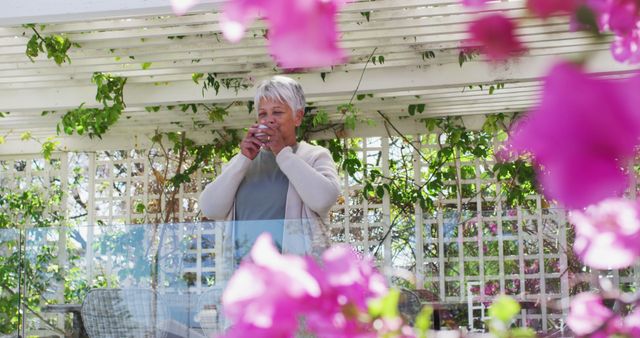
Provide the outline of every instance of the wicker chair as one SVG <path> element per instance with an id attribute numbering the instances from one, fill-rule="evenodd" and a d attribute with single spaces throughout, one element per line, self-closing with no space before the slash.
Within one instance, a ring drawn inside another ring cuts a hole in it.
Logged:
<path id="1" fill-rule="evenodd" d="M 166 334 L 164 326 L 168 317 L 166 306 L 156 297 L 154 297 L 154 292 L 148 289 L 93 289 L 87 295 L 82 305 L 81 314 L 85 329 L 90 338 L 137 338 L 144 337 L 165 338 Z"/>
<path id="2" fill-rule="evenodd" d="M 221 300 L 223 289 L 221 286 L 214 286 L 205 291 L 200 295 L 197 307 L 196 318 L 204 332 L 207 336 L 212 337 L 223 332 L 226 326 L 222 313 Z"/>
<path id="3" fill-rule="evenodd" d="M 398 309 L 401 315 L 410 325 L 414 324 L 416 317 L 420 312 L 422 308 L 422 304 L 420 298 L 414 291 L 407 289 L 402 288 L 401 291 L 398 305 Z"/>

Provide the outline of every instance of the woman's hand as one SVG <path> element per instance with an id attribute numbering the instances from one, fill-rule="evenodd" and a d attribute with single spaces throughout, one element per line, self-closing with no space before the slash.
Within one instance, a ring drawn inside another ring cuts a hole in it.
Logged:
<path id="1" fill-rule="evenodd" d="M 244 139 L 240 142 L 241 153 L 248 158 L 252 160 L 257 156 L 263 144 L 256 136 L 256 133 L 263 132 L 263 130 L 259 129 L 257 124 L 253 124 L 249 129 Z"/>
<path id="2" fill-rule="evenodd" d="M 264 124 L 269 128 L 263 129 L 262 128 L 262 132 L 267 136 L 263 138 L 265 147 L 272 151 L 276 156 L 286 145 L 283 136 L 278 125 L 274 122 L 268 122 Z"/>

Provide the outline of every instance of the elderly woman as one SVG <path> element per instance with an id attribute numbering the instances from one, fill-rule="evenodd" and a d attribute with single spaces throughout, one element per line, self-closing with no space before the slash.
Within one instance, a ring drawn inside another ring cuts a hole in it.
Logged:
<path id="1" fill-rule="evenodd" d="M 227 256 L 231 244 L 234 249 L 234 261 L 244 255 L 260 233 L 270 232 L 274 240 L 283 252 L 298 254 L 319 254 L 328 244 L 328 229 L 326 221 L 330 208 L 334 205 L 339 194 L 339 184 L 335 165 L 329 152 L 324 148 L 296 140 L 296 128 L 302 123 L 305 104 L 304 94 L 300 85 L 288 77 L 276 76 L 259 85 L 255 97 L 257 112 L 257 123 L 253 124 L 240 144 L 241 152 L 229 162 L 218 177 L 204 189 L 200 198 L 200 206 L 204 216 L 213 220 L 233 220 L 226 226 L 224 243 Z"/>

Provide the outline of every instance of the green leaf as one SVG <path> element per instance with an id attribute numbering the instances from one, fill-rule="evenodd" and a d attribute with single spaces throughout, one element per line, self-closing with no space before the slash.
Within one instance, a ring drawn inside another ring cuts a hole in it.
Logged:
<path id="1" fill-rule="evenodd" d="M 48 162 L 51 158 L 51 155 L 55 149 L 59 144 L 59 142 L 58 141 L 54 141 L 54 137 L 49 137 L 42 145 L 42 152 L 44 157 Z"/>
<path id="2" fill-rule="evenodd" d="M 208 117 L 211 122 L 220 122 L 224 121 L 225 116 L 229 115 L 228 114 L 228 112 L 225 108 L 215 106 L 211 108 L 208 113 Z"/>
<path id="3" fill-rule="evenodd" d="M 145 204 L 140 202 L 135 205 L 135 212 L 138 213 L 144 213 L 146 209 Z"/>
<path id="4" fill-rule="evenodd" d="M 204 76 L 204 74 L 202 73 L 192 73 L 192 80 L 197 84 L 199 84 L 199 80 L 203 78 Z"/>
<path id="5" fill-rule="evenodd" d="M 425 110 L 426 105 L 424 104 L 417 104 L 416 107 L 417 112 L 419 113 L 423 113 Z"/>
<path id="6" fill-rule="evenodd" d="M 33 62 L 36 62 L 32 59 L 36 57 L 37 57 L 39 53 L 39 42 L 38 37 L 35 35 L 30 38 L 30 39 L 27 43 L 25 53 L 29 59 Z"/>
<path id="7" fill-rule="evenodd" d="M 312 126 L 315 127 L 322 125 L 328 124 L 329 122 L 329 116 L 327 112 L 325 111 L 318 111 L 313 117 L 312 122 Z"/>
<path id="8" fill-rule="evenodd" d="M 384 318 L 395 318 L 399 315 L 398 308 L 398 304 L 400 295 L 400 291 L 395 289 L 391 289 L 384 297 L 373 300 L 368 303 L 368 311 L 371 316 L 375 318 L 381 317 Z"/>
<path id="9" fill-rule="evenodd" d="M 463 64 L 467 61 L 466 54 L 462 51 L 460 51 L 458 55 L 458 59 L 459 65 L 461 68 Z"/>
<path id="10" fill-rule="evenodd" d="M 431 326 L 431 320 L 433 313 L 433 308 L 429 306 L 425 306 L 416 317 L 415 322 L 415 327 L 418 338 L 426 338 L 427 333 Z"/>
<path id="11" fill-rule="evenodd" d="M 369 11 L 365 11 L 367 12 L 360 12 L 360 14 L 366 18 L 367 22 L 371 21 L 370 20 L 370 14 L 371 12 Z"/>
<path id="12" fill-rule="evenodd" d="M 0 112 L 0 118 L 3 118 L 10 114 L 10 112 Z"/>
<path id="13" fill-rule="evenodd" d="M 530 328 L 526 327 L 518 327 L 510 330 L 510 337 L 513 338 L 535 338 L 536 334 L 534 330 Z"/>
<path id="14" fill-rule="evenodd" d="M 144 62 L 141 66 L 142 69 L 145 70 L 149 69 L 152 64 L 152 62 Z"/>
<path id="15" fill-rule="evenodd" d="M 416 111 L 416 107 L 417 108 L 415 104 L 410 104 L 408 107 L 408 112 L 410 116 L 414 116 Z"/>
<path id="16" fill-rule="evenodd" d="M 426 129 L 431 132 L 432 131 L 438 126 L 438 120 L 434 119 L 425 119 L 424 121 Z"/>
<path id="17" fill-rule="evenodd" d="M 357 120 L 355 115 L 348 115 L 350 116 L 346 116 L 344 124 L 346 129 L 356 130 L 355 129 Z"/>
<path id="18" fill-rule="evenodd" d="M 323 82 L 325 82 L 326 74 L 326 72 L 321 72 L 320 75 Z"/>
<path id="19" fill-rule="evenodd" d="M 575 15 L 579 24 L 588 31 L 593 34 L 597 36 L 601 35 L 598 25 L 596 15 L 591 8 L 586 5 L 581 5 L 577 10 Z"/>
<path id="20" fill-rule="evenodd" d="M 4 136 L 0 136 L 0 145 L 4 144 L 5 142 L 5 138 Z"/>
<path id="21" fill-rule="evenodd" d="M 357 100 L 359 101 L 363 100 L 366 96 L 366 94 L 358 94 L 356 97 Z"/>
<path id="22" fill-rule="evenodd" d="M 158 133 L 156 133 L 151 139 L 152 142 L 155 143 L 160 143 L 162 140 L 162 134 Z"/>
<path id="23" fill-rule="evenodd" d="M 423 62 L 426 58 L 427 59 L 435 58 L 435 53 L 432 51 L 426 51 L 421 54 L 422 56 Z"/>
<path id="24" fill-rule="evenodd" d="M 489 308 L 489 317 L 500 320 L 505 323 L 509 323 L 520 311 L 520 305 L 517 301 L 510 297 L 505 295 L 497 297 Z"/>
<path id="25" fill-rule="evenodd" d="M 495 88 L 492 84 L 489 88 L 489 95 L 492 95 L 494 92 Z"/>
<path id="26" fill-rule="evenodd" d="M 27 131 L 28 132 L 23 132 L 20 137 L 22 141 L 26 141 L 30 139 L 31 139 L 31 133 Z"/>

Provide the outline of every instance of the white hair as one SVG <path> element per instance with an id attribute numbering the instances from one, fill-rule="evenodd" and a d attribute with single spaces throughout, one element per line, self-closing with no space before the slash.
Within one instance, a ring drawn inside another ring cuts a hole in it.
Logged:
<path id="1" fill-rule="evenodd" d="M 264 99 L 284 103 L 288 105 L 292 110 L 294 114 L 300 110 L 304 111 L 305 103 L 304 93 L 299 83 L 289 77 L 281 76 L 273 76 L 271 79 L 263 81 L 257 88 L 254 100 L 257 110 L 259 110 L 260 101 Z"/>

